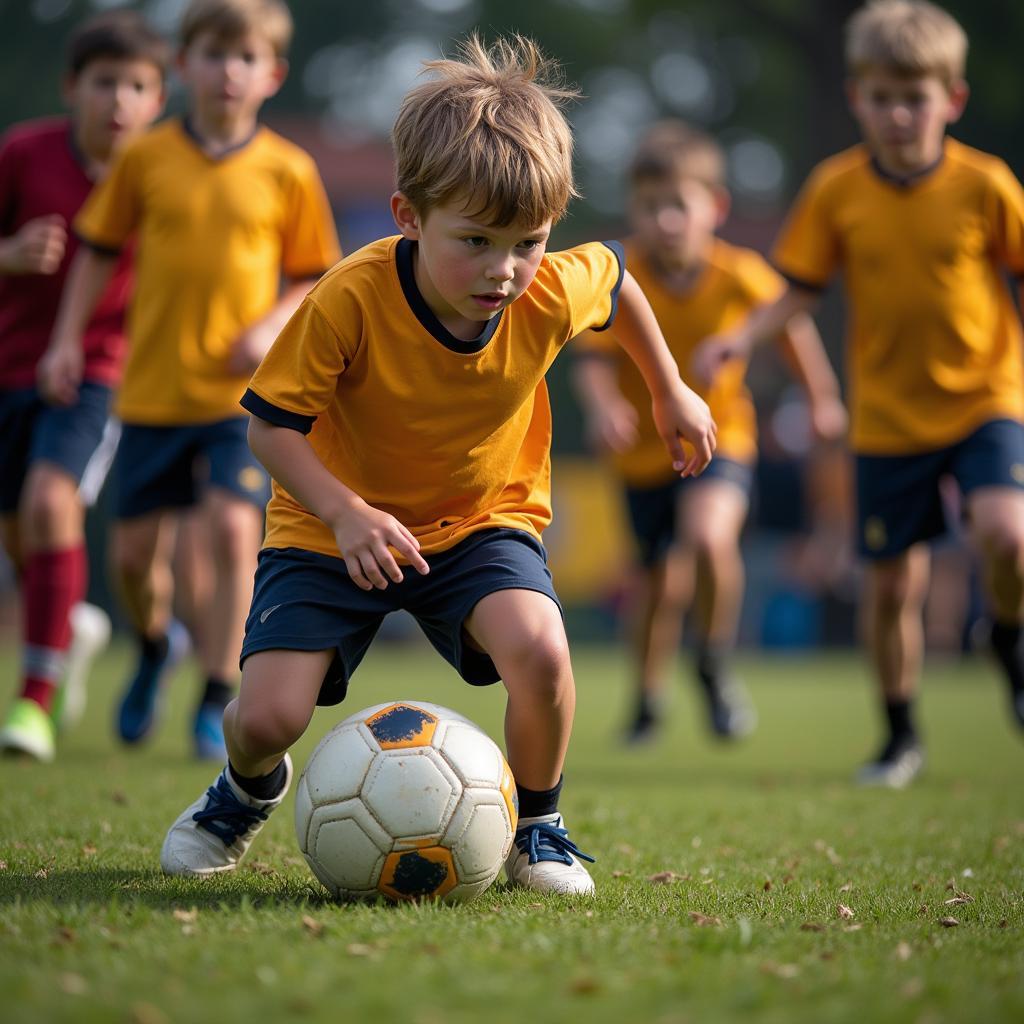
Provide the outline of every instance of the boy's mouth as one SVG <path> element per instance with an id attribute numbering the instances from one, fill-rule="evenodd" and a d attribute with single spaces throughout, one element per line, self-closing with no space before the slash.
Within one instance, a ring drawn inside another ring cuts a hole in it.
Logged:
<path id="1" fill-rule="evenodd" d="M 474 301 L 481 306 L 488 309 L 496 309 L 501 307 L 508 299 L 508 295 L 504 293 L 496 292 L 484 293 L 474 294 L 471 296 Z"/>

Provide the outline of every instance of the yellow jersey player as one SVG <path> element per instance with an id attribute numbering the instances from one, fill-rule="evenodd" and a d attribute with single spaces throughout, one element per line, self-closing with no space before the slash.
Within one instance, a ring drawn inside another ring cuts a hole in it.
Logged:
<path id="1" fill-rule="evenodd" d="M 658 725 L 667 665 L 678 647 L 685 607 L 694 605 L 697 671 L 713 734 L 725 738 L 738 738 L 754 728 L 754 712 L 728 665 L 742 601 L 744 576 L 739 540 L 747 509 L 757 447 L 755 409 L 744 383 L 746 363 L 733 360 L 703 395 L 716 421 L 718 444 L 714 461 L 701 477 L 683 480 L 673 472 L 650 415 L 650 404 L 641 376 L 615 343 L 614 329 L 603 334 L 589 332 L 578 339 L 574 379 L 595 445 L 608 451 L 625 489 L 626 503 L 642 570 L 635 636 L 636 707 L 626 735 L 630 743 L 651 739 Z M 715 236 L 728 211 L 724 155 L 714 139 L 679 121 L 665 121 L 652 126 L 640 142 L 631 164 L 628 208 L 633 234 L 626 247 L 628 266 L 650 302 L 677 364 L 688 367 L 694 347 L 704 338 L 736 323 L 756 306 L 776 298 L 785 284 L 758 253 L 726 243 Z M 809 397 L 812 419 L 819 434 L 831 437 L 845 430 L 845 413 L 838 397 L 838 385 L 810 316 L 798 313 L 780 336 Z"/>
<path id="2" fill-rule="evenodd" d="M 546 254 L 548 234 L 572 197 L 571 134 L 557 103 L 571 95 L 547 83 L 549 70 L 531 41 L 503 41 L 488 50 L 474 37 L 465 44 L 462 59 L 430 62 L 431 78 L 407 94 L 394 127 L 398 187 L 390 206 L 400 233 L 350 255 L 312 290 L 253 378 L 242 404 L 253 414 L 249 441 L 275 481 L 244 645 L 241 692 L 224 716 L 229 763 L 214 784 L 173 823 L 163 845 L 161 864 L 169 874 L 206 875 L 233 869 L 267 816 L 282 800 L 293 770 L 286 750 L 306 731 L 316 704 L 338 704 L 385 614 L 402 608 L 412 613 L 436 649 L 470 684 L 505 684 L 507 756 L 518 785 L 520 823 L 506 869 L 512 884 L 544 891 L 590 893 L 594 884 L 557 810 L 576 697 L 564 626 L 540 538 L 550 519 L 550 410 L 543 376 L 563 345 L 582 330 L 617 323 L 619 340 L 635 358 L 653 395 L 659 429 L 679 473 L 699 473 L 711 459 L 715 430 L 706 404 L 682 383 L 648 304 L 613 246 L 595 243 Z"/>
<path id="3" fill-rule="evenodd" d="M 265 473 L 246 446 L 246 418 L 237 407 L 249 376 L 311 285 L 339 256 L 332 218 L 315 164 L 307 154 L 257 122 L 258 109 L 282 84 L 293 22 L 281 0 L 193 0 L 184 12 L 178 68 L 189 94 L 189 114 L 166 121 L 126 150 L 76 219 L 75 230 L 85 246 L 72 269 L 40 381 L 54 403 L 71 402 L 80 383 L 82 329 L 97 291 L 127 240 L 137 236 L 137 282 L 128 325 L 129 353 L 116 408 L 124 426 L 114 470 L 118 496 L 113 561 L 124 605 L 139 638 L 139 661 L 118 708 L 118 730 L 125 743 L 137 743 L 149 733 L 159 704 L 159 687 L 177 654 L 176 631 L 170 629 L 173 537 L 182 510 L 198 504 L 209 529 L 214 583 L 197 652 L 207 681 L 193 720 L 197 756 L 223 758 L 222 712 L 231 696 L 268 490 Z"/>
<path id="4" fill-rule="evenodd" d="M 851 76 L 850 103 L 864 142 L 822 163 L 805 183 L 775 249 L 775 261 L 791 285 L 775 303 L 756 311 L 746 323 L 698 352 L 698 372 L 712 375 L 728 356 L 742 355 L 796 312 L 812 308 L 818 293 L 836 272 L 842 271 L 850 310 L 849 383 L 858 508 L 858 549 L 869 562 L 863 608 L 868 648 L 879 681 L 889 733 L 881 752 L 860 771 L 861 782 L 903 787 L 918 773 L 924 757 L 912 713 L 923 656 L 922 608 L 929 579 L 928 541 L 945 530 L 939 480 L 951 474 L 964 494 L 967 518 L 981 558 L 992 617 L 992 646 L 1009 684 L 1013 715 L 1024 726 L 1024 376 L 1021 323 L 1003 274 L 1024 275 L 1024 189 L 1001 160 L 946 138 L 946 127 L 959 118 L 968 95 L 963 76 L 968 39 L 950 14 L 923 0 L 880 0 L 858 10 L 849 22 L 846 54 Z"/>

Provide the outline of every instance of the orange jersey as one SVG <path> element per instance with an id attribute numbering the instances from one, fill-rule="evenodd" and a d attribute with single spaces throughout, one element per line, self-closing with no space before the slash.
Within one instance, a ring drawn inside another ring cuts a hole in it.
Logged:
<path id="1" fill-rule="evenodd" d="M 99 250 L 117 250 L 133 235 L 137 235 L 136 288 L 128 319 L 129 355 L 117 404 L 118 416 L 133 424 L 170 425 L 209 422 L 235 415 L 248 378 L 229 373 L 226 360 L 241 332 L 268 313 L 277 301 L 281 278 L 317 277 L 340 257 L 333 221 L 316 166 L 307 153 L 262 126 L 248 142 L 216 159 L 206 155 L 183 121 L 175 119 L 163 123 L 126 148 L 115 163 L 109 176 L 95 189 L 75 222 L 76 234 Z"/>
<path id="2" fill-rule="evenodd" d="M 371 244 L 343 260 L 316 285 L 282 332 L 252 380 L 242 405 L 264 420 L 304 431 L 322 464 L 366 502 L 393 515 L 417 537 L 425 554 L 447 550 L 476 530 L 501 527 L 520 529 L 538 538 L 551 519 L 550 484 L 551 418 L 544 375 L 564 343 L 581 331 L 610 323 L 624 270 L 619 253 L 599 242 L 545 255 L 535 278 L 525 293 L 489 321 L 479 339 L 467 343 L 452 336 L 430 310 L 416 287 L 413 266 L 415 243 L 394 236 Z M 275 482 L 267 513 L 266 547 L 296 547 L 337 557 L 339 553 L 332 531 Z"/>
<path id="3" fill-rule="evenodd" d="M 756 306 L 776 299 L 786 284 L 758 253 L 715 239 L 710 247 L 705 264 L 692 288 L 681 295 L 671 290 L 635 243 L 627 244 L 627 265 L 650 303 L 684 381 L 691 377 L 690 360 L 699 342 L 738 323 Z M 653 421 L 650 396 L 638 368 L 615 342 L 613 329 L 605 334 L 587 333 L 575 342 L 580 352 L 608 356 L 615 361 L 621 393 L 639 412 L 637 443 L 628 451 L 611 455 L 614 465 L 628 486 L 652 486 L 673 478 L 671 459 Z M 716 454 L 739 462 L 752 463 L 757 453 L 756 415 L 745 381 L 746 362 L 732 361 L 722 368 L 710 390 L 691 384 L 707 402 L 718 428 Z"/>
<path id="4" fill-rule="evenodd" d="M 1024 419 L 1024 371 L 1022 326 L 1002 274 L 1024 275 L 1024 189 L 1001 160 L 947 138 L 942 159 L 933 169 L 903 184 L 887 177 L 861 145 L 825 161 L 813 172 L 792 209 L 774 252 L 775 264 L 794 284 L 821 288 L 841 268 L 849 306 L 848 366 L 853 448 L 864 454 L 905 454 L 941 448 L 964 437 L 986 421 L 997 418 Z"/>

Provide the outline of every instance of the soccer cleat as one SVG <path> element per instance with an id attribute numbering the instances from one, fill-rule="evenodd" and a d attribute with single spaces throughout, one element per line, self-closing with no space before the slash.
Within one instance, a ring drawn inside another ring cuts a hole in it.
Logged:
<path id="1" fill-rule="evenodd" d="M 924 762 L 923 749 L 914 737 L 890 740 L 875 760 L 864 765 L 857 774 L 856 780 L 860 785 L 901 789 L 907 786 L 920 772 Z"/>
<path id="2" fill-rule="evenodd" d="M 52 719 L 35 701 L 23 697 L 15 700 L 0 730 L 0 750 L 6 755 L 27 756 L 44 763 L 53 762 L 56 752 L 55 729 Z"/>
<path id="3" fill-rule="evenodd" d="M 628 746 L 641 746 L 653 742 L 661 730 L 661 723 L 657 716 L 650 714 L 638 714 L 631 722 L 624 733 L 623 742 Z"/>
<path id="4" fill-rule="evenodd" d="M 739 739 L 751 734 L 757 726 L 757 714 L 742 686 L 735 680 L 728 678 L 718 678 L 704 683 L 703 687 L 711 730 L 718 737 L 724 739 Z"/>
<path id="5" fill-rule="evenodd" d="M 160 660 L 141 657 L 134 676 L 130 681 L 119 705 L 117 723 L 118 733 L 123 741 L 130 744 L 138 743 L 148 735 L 157 717 L 161 685 L 175 667 L 186 655 L 191 647 L 187 629 L 180 623 L 172 619 L 167 632 L 168 646 L 166 655 Z"/>
<path id="6" fill-rule="evenodd" d="M 271 813 L 281 804 L 289 788 L 293 772 L 291 758 L 286 754 L 284 758 L 286 777 L 280 793 L 271 800 L 260 800 L 250 796 L 234 782 L 227 765 L 203 795 L 180 815 L 168 832 L 161 851 L 161 868 L 167 875 L 206 876 L 234 870 Z"/>
<path id="7" fill-rule="evenodd" d="M 73 728 L 81 719 L 86 706 L 88 673 L 93 661 L 108 645 L 111 634 L 111 624 L 109 616 L 100 607 L 81 601 L 72 608 L 70 618 L 72 638 L 67 657 L 67 664 L 63 680 L 54 700 L 51 716 L 59 733 Z"/>
<path id="8" fill-rule="evenodd" d="M 211 702 L 202 702 L 198 707 L 193 725 L 193 735 L 196 757 L 200 760 L 210 760 L 223 761 L 227 759 L 223 728 L 223 719 L 224 709 L 221 705 Z"/>
<path id="9" fill-rule="evenodd" d="M 542 892 L 589 895 L 594 893 L 594 882 L 581 861 L 594 862 L 594 858 L 582 853 L 569 838 L 562 819 L 558 812 L 543 816 L 520 819 L 511 850 L 505 864 L 506 873 L 510 885 Z"/>

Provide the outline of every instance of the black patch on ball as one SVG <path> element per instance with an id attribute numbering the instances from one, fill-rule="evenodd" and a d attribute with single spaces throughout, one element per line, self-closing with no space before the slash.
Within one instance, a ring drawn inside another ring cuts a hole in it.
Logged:
<path id="1" fill-rule="evenodd" d="M 403 705 L 399 705 L 383 713 L 368 725 L 372 733 L 379 743 L 411 740 L 421 733 L 426 725 L 436 721 L 436 717 L 421 709 Z"/>
<path id="2" fill-rule="evenodd" d="M 400 857 L 395 867 L 393 880 L 387 884 L 401 895 L 412 898 L 420 896 L 428 896 L 434 894 L 448 877 L 448 868 L 444 863 L 434 862 L 423 857 L 416 851 L 411 851 Z"/>

